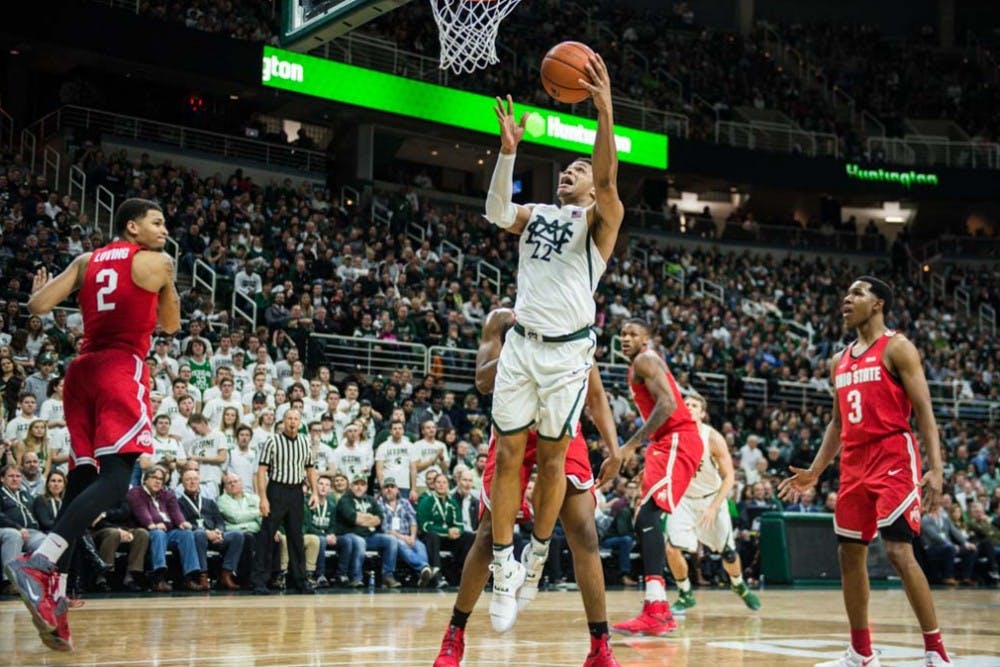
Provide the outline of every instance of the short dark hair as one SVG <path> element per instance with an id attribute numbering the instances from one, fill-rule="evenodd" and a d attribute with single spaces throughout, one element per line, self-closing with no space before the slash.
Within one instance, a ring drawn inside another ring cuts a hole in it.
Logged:
<path id="1" fill-rule="evenodd" d="M 647 335 L 652 333 L 652 328 L 650 324 L 644 319 L 635 317 L 631 317 L 624 322 L 623 327 L 627 325 L 634 325 L 639 327 L 647 333 Z"/>
<path id="2" fill-rule="evenodd" d="M 887 283 L 875 277 L 868 275 L 864 275 L 857 278 L 855 282 L 862 281 L 867 283 L 871 286 L 870 291 L 878 298 L 884 302 L 883 309 L 883 314 L 888 312 L 893 300 L 893 288 Z"/>
<path id="3" fill-rule="evenodd" d="M 151 210 L 162 211 L 161 205 L 151 200 L 139 198 L 131 198 L 124 201 L 118 208 L 114 217 L 114 231 L 116 235 L 121 236 L 125 233 L 126 228 L 129 221 L 133 221 L 143 217 Z"/>

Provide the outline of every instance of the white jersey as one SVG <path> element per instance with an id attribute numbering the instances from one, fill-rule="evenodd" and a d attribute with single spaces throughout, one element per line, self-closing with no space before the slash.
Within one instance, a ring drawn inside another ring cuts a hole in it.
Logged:
<path id="1" fill-rule="evenodd" d="M 712 458 L 709 447 L 709 437 L 712 427 L 705 423 L 698 423 L 699 431 L 704 445 L 701 462 L 684 495 L 684 498 L 699 499 L 714 495 L 721 488 L 722 479 L 716 464 Z"/>
<path id="2" fill-rule="evenodd" d="M 528 223 L 520 237 L 516 303 L 515 308 L 519 324 L 547 336 L 563 336 L 594 325 L 596 310 L 593 294 L 606 267 L 606 263 L 591 236 L 587 218 L 588 209 L 571 205 L 561 206 L 539 204 L 534 206 Z"/>

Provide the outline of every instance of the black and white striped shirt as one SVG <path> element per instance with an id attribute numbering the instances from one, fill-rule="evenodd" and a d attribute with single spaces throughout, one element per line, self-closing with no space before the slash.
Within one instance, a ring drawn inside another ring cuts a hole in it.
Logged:
<path id="1" fill-rule="evenodd" d="M 288 437 L 280 430 L 264 442 L 260 453 L 259 464 L 267 466 L 269 470 L 268 477 L 271 482 L 290 485 L 300 485 L 306 480 L 306 470 L 315 466 L 315 462 L 311 444 L 307 435 L 299 434 L 293 438 Z"/>

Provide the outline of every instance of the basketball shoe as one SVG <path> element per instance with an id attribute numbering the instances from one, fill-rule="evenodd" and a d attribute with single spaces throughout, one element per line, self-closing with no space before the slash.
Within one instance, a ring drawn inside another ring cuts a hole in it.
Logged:
<path id="1" fill-rule="evenodd" d="M 873 655 L 865 657 L 856 652 L 849 644 L 843 656 L 837 660 L 824 662 L 815 664 L 814 667 L 880 667 L 880 663 L 877 651 L 873 652 Z"/>
<path id="2" fill-rule="evenodd" d="M 599 640 L 591 638 L 591 649 L 587 657 L 583 667 L 621 667 L 613 654 L 609 642 L 609 636 L 603 635 Z"/>
<path id="3" fill-rule="evenodd" d="M 464 630 L 450 624 L 443 638 L 438 655 L 432 667 L 459 667 L 464 654 Z"/>
<path id="4" fill-rule="evenodd" d="M 674 615 L 684 615 L 688 609 L 692 608 L 696 605 L 696 601 L 692 591 L 680 591 L 677 601 L 671 605 L 671 610 Z"/>
<path id="5" fill-rule="evenodd" d="M 492 625 L 496 632 L 503 633 L 511 629 L 517 619 L 518 605 L 516 597 L 518 591 L 525 581 L 526 572 L 524 566 L 513 558 L 509 557 L 504 561 L 495 561 L 489 566 L 493 576 L 493 592 L 489 608 Z"/>
<path id="6" fill-rule="evenodd" d="M 953 663 L 950 658 L 946 658 L 936 651 L 927 651 L 925 655 L 924 667 L 943 667 L 952 665 Z"/>
<path id="7" fill-rule="evenodd" d="M 55 651 L 68 652 L 75 649 L 68 625 L 68 611 L 70 607 L 70 602 L 65 596 L 57 601 L 55 608 L 57 627 L 55 631 L 47 631 L 38 621 L 34 622 L 39 632 L 40 639 L 45 646 Z"/>
<path id="8" fill-rule="evenodd" d="M 41 631 L 53 632 L 57 630 L 58 622 L 56 616 L 56 602 L 53 595 L 58 579 L 58 573 L 54 564 L 41 555 L 23 555 L 6 565 L 4 571 L 8 581 L 13 585 L 31 614 L 37 628 Z"/>
<path id="9" fill-rule="evenodd" d="M 677 624 L 672 616 L 669 604 L 665 601 L 654 601 L 644 600 L 642 611 L 636 618 L 612 625 L 612 630 L 619 634 L 645 636 L 665 636 L 677 628 Z"/>
<path id="10" fill-rule="evenodd" d="M 761 609 L 761 604 L 758 596 L 751 591 L 745 582 L 735 586 L 731 586 L 731 590 L 742 599 L 748 608 L 755 611 Z"/>
<path id="11" fill-rule="evenodd" d="M 521 561 L 525 570 L 525 577 L 524 582 L 517 593 L 517 602 L 518 612 L 524 610 L 537 595 L 540 581 L 548 555 L 548 548 L 541 552 L 534 550 L 530 542 L 524 548 L 521 555 Z"/>

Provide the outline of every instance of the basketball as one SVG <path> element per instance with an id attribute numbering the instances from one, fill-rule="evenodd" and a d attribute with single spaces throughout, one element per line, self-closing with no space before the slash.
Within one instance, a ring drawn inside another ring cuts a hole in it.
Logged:
<path id="1" fill-rule="evenodd" d="M 541 67 L 541 77 L 543 88 L 555 100 L 566 103 L 577 103 L 587 98 L 591 93 L 579 84 L 579 79 L 589 80 L 585 67 L 594 51 L 585 44 L 574 41 L 566 41 L 553 46 L 544 57 Z"/>

